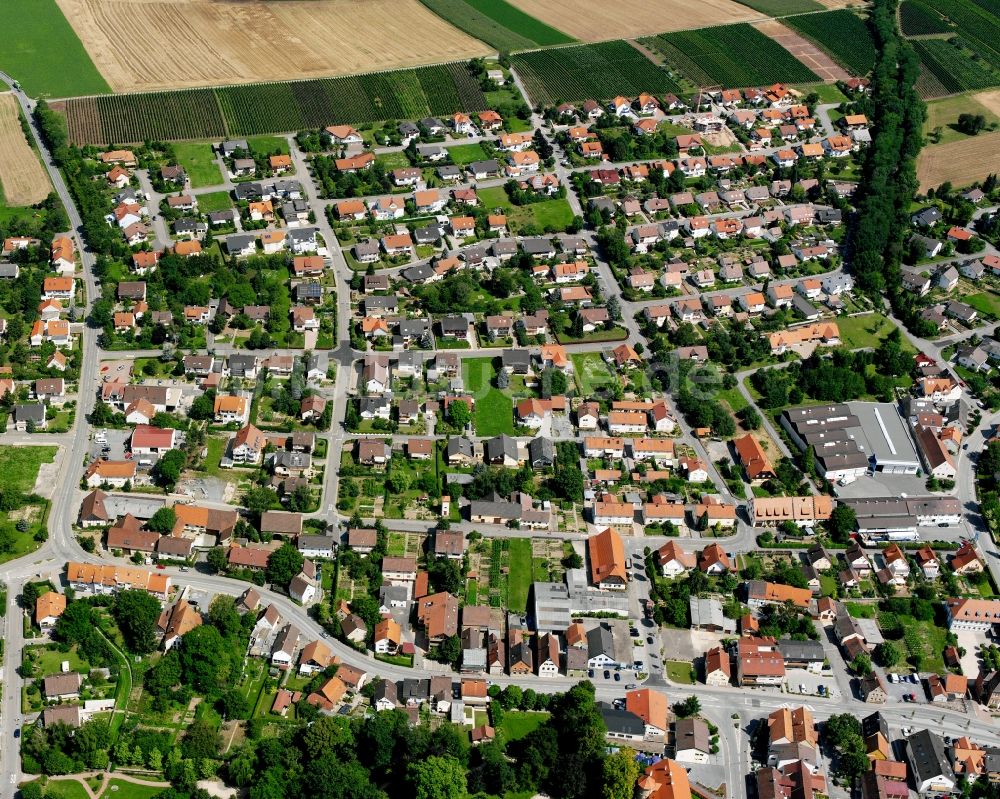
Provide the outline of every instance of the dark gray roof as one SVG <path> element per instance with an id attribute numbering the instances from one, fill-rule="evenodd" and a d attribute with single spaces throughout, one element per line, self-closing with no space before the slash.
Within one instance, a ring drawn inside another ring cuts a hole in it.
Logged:
<path id="1" fill-rule="evenodd" d="M 226 245 L 227 249 L 230 253 L 244 249 L 248 247 L 256 247 L 256 236 L 248 234 L 235 234 L 226 238 Z"/>
<path id="2" fill-rule="evenodd" d="M 19 404 L 14 406 L 15 419 L 18 421 L 28 421 L 41 422 L 45 420 L 45 406 L 39 403 L 32 404 Z"/>
<path id="3" fill-rule="evenodd" d="M 642 737 L 645 733 L 645 723 L 640 717 L 629 711 L 613 707 L 603 702 L 598 703 L 601 714 L 609 733 L 637 737 Z"/>
<path id="4" fill-rule="evenodd" d="M 555 248 L 550 239 L 540 238 L 526 238 L 521 240 L 521 246 L 524 252 L 530 255 L 543 255 L 555 252 Z"/>
<path id="5" fill-rule="evenodd" d="M 384 311 L 394 311 L 397 307 L 397 299 L 395 295 L 381 296 L 376 296 L 367 297 L 363 300 L 365 313 L 368 314 L 375 310 Z"/>
<path id="6" fill-rule="evenodd" d="M 592 658 L 601 654 L 604 654 L 613 659 L 615 658 L 614 647 L 614 638 L 610 626 L 602 622 L 596 627 L 587 632 L 588 651 L 588 655 Z"/>
<path id="7" fill-rule="evenodd" d="M 500 436 L 487 440 L 485 444 L 486 454 L 487 459 L 491 462 L 496 461 L 501 461 L 507 458 L 517 460 L 517 444 L 515 440 L 505 434 L 501 434 Z"/>
<path id="8" fill-rule="evenodd" d="M 488 159 L 470 163 L 467 167 L 467 170 L 471 173 L 475 174 L 488 173 L 495 173 L 499 171 L 499 162 L 495 159 Z"/>
<path id="9" fill-rule="evenodd" d="M 317 229 L 309 227 L 311 228 L 292 228 L 287 231 L 287 236 L 290 242 L 300 242 L 305 243 L 315 240 Z"/>
<path id="10" fill-rule="evenodd" d="M 471 458 L 473 454 L 473 446 L 472 441 L 464 437 L 454 437 L 449 439 L 447 446 L 446 453 L 448 457 L 455 455 L 464 455 Z"/>
<path id="11" fill-rule="evenodd" d="M 425 678 L 406 678 L 401 682 L 399 695 L 400 701 L 414 700 L 425 701 L 430 697 L 430 680 Z"/>
<path id="12" fill-rule="evenodd" d="M 530 368 L 530 353 L 527 349 L 519 348 L 513 348 L 502 350 L 502 365 L 505 367 L 517 367 Z"/>
<path id="13" fill-rule="evenodd" d="M 811 640 L 801 641 L 789 639 L 778 640 L 777 646 L 783 658 L 787 661 L 803 662 L 807 661 L 816 662 L 823 662 L 825 658 L 824 648 L 820 642 Z"/>
<path id="14" fill-rule="evenodd" d="M 943 741 L 939 736 L 928 730 L 924 729 L 916 732 L 905 739 L 907 756 L 917 785 L 943 774 L 950 779 L 954 776 L 946 755 Z"/>
<path id="15" fill-rule="evenodd" d="M 402 271 L 401 276 L 409 282 L 418 283 L 428 280 L 435 275 L 434 269 L 428 264 L 420 264 L 406 268 Z"/>
<path id="16" fill-rule="evenodd" d="M 399 335 L 406 337 L 419 337 L 430 330 L 430 323 L 428 319 L 424 318 L 410 319 L 401 320 L 399 324 Z"/>
<path id="17" fill-rule="evenodd" d="M 528 445 L 529 458 L 532 464 L 536 466 L 544 466 L 551 465 L 554 461 L 554 445 L 551 439 L 543 437 L 536 437 L 531 440 Z"/>
<path id="18" fill-rule="evenodd" d="M 334 540 L 331 536 L 303 534 L 297 537 L 297 547 L 300 551 L 305 550 L 332 550 L 334 546 Z"/>
<path id="19" fill-rule="evenodd" d="M 415 229 L 413 234 L 415 241 L 419 244 L 428 244 L 437 241 L 441 236 L 441 228 L 436 224 L 431 224 Z"/>
<path id="20" fill-rule="evenodd" d="M 447 316 L 442 318 L 440 323 L 443 332 L 448 333 L 463 333 L 467 332 L 469 321 L 463 316 Z"/>

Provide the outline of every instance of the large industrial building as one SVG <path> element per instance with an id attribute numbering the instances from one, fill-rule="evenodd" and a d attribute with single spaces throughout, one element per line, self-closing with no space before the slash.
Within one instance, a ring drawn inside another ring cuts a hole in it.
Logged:
<path id="1" fill-rule="evenodd" d="M 918 526 L 956 525 L 960 522 L 962 509 L 959 500 L 953 497 L 929 497 L 899 498 L 892 497 L 874 498 L 839 499 L 840 503 L 850 506 L 856 513 L 858 531 L 868 542 L 914 540 L 918 539 Z"/>
<path id="2" fill-rule="evenodd" d="M 781 416 L 781 423 L 799 449 L 813 448 L 817 467 L 822 475 L 830 480 L 852 479 L 876 472 L 891 474 L 917 474 L 922 466 L 907 424 L 896 405 L 891 403 L 851 402 L 830 405 L 787 409 Z"/>

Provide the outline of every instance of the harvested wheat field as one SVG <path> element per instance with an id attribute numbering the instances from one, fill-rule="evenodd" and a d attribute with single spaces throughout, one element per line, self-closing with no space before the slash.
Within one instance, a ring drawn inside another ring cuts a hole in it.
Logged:
<path id="1" fill-rule="evenodd" d="M 993 173 L 1000 173 L 1000 132 L 987 134 L 983 134 L 944 144 L 926 146 L 921 150 L 917 163 L 917 173 L 921 191 L 937 187 L 948 180 L 956 187 L 966 186 L 981 180 Z"/>
<path id="2" fill-rule="evenodd" d="M 11 92 L 0 94 L 0 184 L 6 204 L 10 206 L 30 206 L 46 198 L 50 190 L 49 179 L 36 154 L 29 145 L 21 128 L 17 101 Z"/>
<path id="3" fill-rule="evenodd" d="M 972 99 L 976 101 L 998 117 L 1000 117 L 1000 90 L 990 90 L 977 93 L 972 95 Z"/>
<path id="4" fill-rule="evenodd" d="M 246 2 L 223 0 L 58 0 L 59 6 L 70 21 L 102 75 L 116 92 L 140 91 L 331 76 L 466 59 L 489 53 L 487 46 L 451 26 L 415 0 L 287 0 L 275 2 Z"/>
<path id="5" fill-rule="evenodd" d="M 729 0 L 664 0 L 652 4 L 645 0 L 618 0 L 612 3 L 605 0 L 509 0 L 518 8 L 551 26 L 577 39 L 590 42 L 652 34 L 760 19 L 762 15 L 758 12 Z"/>
<path id="6" fill-rule="evenodd" d="M 826 82 L 832 82 L 840 80 L 846 81 L 851 77 L 849 73 L 832 60 L 828 55 L 807 39 L 776 20 L 770 20 L 754 24 L 755 28 L 776 42 L 787 50 L 798 60 Z"/>

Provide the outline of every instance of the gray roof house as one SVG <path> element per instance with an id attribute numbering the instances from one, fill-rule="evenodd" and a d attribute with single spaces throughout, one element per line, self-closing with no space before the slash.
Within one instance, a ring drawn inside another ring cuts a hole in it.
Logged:
<path id="1" fill-rule="evenodd" d="M 554 462 L 554 445 L 551 439 L 543 437 L 536 437 L 531 439 L 528 445 L 529 460 L 533 468 L 545 468 L 551 466 Z"/>
<path id="2" fill-rule="evenodd" d="M 906 755 L 915 787 L 919 794 L 950 793 L 955 787 L 956 782 L 954 773 L 946 754 L 944 743 L 939 735 L 925 729 L 914 733 L 905 739 Z"/>
<path id="3" fill-rule="evenodd" d="M 485 450 L 485 460 L 491 464 L 497 464 L 509 466 L 516 466 L 518 462 L 518 457 L 517 444 L 516 440 L 505 434 L 501 435 L 486 441 L 484 446 Z"/>

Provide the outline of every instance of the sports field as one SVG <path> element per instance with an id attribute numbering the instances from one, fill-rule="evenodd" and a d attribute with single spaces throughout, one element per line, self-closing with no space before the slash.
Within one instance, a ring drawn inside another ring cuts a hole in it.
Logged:
<path id="1" fill-rule="evenodd" d="M 40 97 L 58 97 L 74 95 L 105 93 L 109 91 L 108 85 L 94 65 L 80 40 L 54 0 L 3 0 L 4 31 L 0 52 L 0 68 L 18 80 L 27 94 Z"/>
<path id="2" fill-rule="evenodd" d="M 172 2 L 133 0 L 57 0 L 97 65 L 115 92 L 123 92 L 303 78 L 382 70 L 486 55 L 490 48 L 445 22 L 416 0 L 286 0 L 278 2 L 241 2 L 237 0 L 176 0 Z"/>
<path id="3" fill-rule="evenodd" d="M 618 0 L 611 2 L 604 0 L 510 0 L 515 6 L 552 27 L 582 41 L 601 41 L 613 38 L 628 38 L 647 34 L 757 19 L 762 16 L 759 12 L 730 0 L 662 0 L 652 3 L 642 0 Z"/>
<path id="4" fill-rule="evenodd" d="M 13 94 L 8 92 L 0 95 L 0 183 L 6 203 L 12 206 L 28 206 L 39 202 L 47 196 L 50 190 L 48 175 L 43 168 L 36 153 L 30 148 L 20 124 L 19 106 Z"/>

